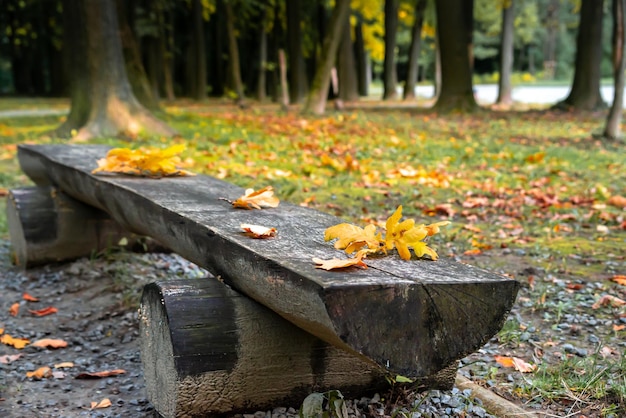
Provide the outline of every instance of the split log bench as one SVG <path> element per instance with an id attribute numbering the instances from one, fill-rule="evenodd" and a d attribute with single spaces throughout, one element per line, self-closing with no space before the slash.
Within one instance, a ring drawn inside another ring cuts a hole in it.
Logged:
<path id="1" fill-rule="evenodd" d="M 182 256 L 212 272 L 219 280 L 158 281 L 145 287 L 140 310 L 141 349 L 148 394 L 158 412 L 165 416 L 196 416 L 234 412 L 266 407 L 277 401 L 300 402 L 308 391 L 373 389 L 385 383 L 384 375 L 402 375 L 432 387 L 452 387 L 457 361 L 486 343 L 500 328 L 514 302 L 519 286 L 516 281 L 464 264 L 442 259 L 435 262 L 421 260 L 403 261 L 393 256 L 368 259 L 369 269 L 352 269 L 344 272 L 316 270 L 311 257 L 332 258 L 338 254 L 323 238 L 325 229 L 342 220 L 314 210 L 285 203 L 274 209 L 246 211 L 233 209 L 223 198 L 234 200 L 243 194 L 243 189 L 207 176 L 156 179 L 92 175 L 97 160 L 106 156 L 108 146 L 23 145 L 17 150 L 21 169 L 40 187 L 54 187 L 76 200 L 107 213 L 114 221 L 132 233 L 152 237 Z M 278 228 L 277 238 L 256 241 L 240 233 L 242 222 Z"/>

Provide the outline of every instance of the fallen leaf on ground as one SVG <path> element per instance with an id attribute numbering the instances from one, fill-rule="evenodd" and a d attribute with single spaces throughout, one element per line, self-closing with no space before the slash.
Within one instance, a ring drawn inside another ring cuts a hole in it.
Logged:
<path id="1" fill-rule="evenodd" d="M 615 195 L 608 199 L 607 204 L 613 206 L 622 208 L 626 208 L 626 197 Z"/>
<path id="2" fill-rule="evenodd" d="M 8 364 L 18 359 L 23 355 L 21 354 L 16 354 L 14 355 L 6 355 L 0 356 L 0 363 L 3 364 Z"/>
<path id="3" fill-rule="evenodd" d="M 109 407 L 113 404 L 111 402 L 108 398 L 104 398 L 104 399 L 98 402 L 91 402 L 90 407 L 91 410 L 96 409 L 108 408 Z"/>
<path id="4" fill-rule="evenodd" d="M 67 347 L 68 343 L 65 341 L 61 339 L 42 339 L 34 341 L 30 345 L 42 348 L 60 348 Z"/>
<path id="5" fill-rule="evenodd" d="M 519 358 L 515 357 L 495 356 L 496 362 L 504 367 L 511 368 L 511 367 L 523 373 L 527 373 L 532 372 L 536 370 L 537 366 L 530 364 Z"/>
<path id="6" fill-rule="evenodd" d="M 56 313 L 58 312 L 57 308 L 53 307 L 49 307 L 43 308 L 39 310 L 29 310 L 30 313 L 36 316 L 44 316 Z"/>
<path id="7" fill-rule="evenodd" d="M 621 285 L 626 286 L 626 275 L 614 275 L 614 276 L 609 279 L 609 280 Z"/>
<path id="8" fill-rule="evenodd" d="M 27 372 L 26 375 L 28 378 L 32 378 L 36 380 L 40 380 L 44 378 L 52 377 L 52 372 L 50 368 L 50 367 L 45 366 L 47 367 L 42 367 L 36 370 L 31 372 Z"/>
<path id="9" fill-rule="evenodd" d="M 20 304 L 16 302 L 17 303 L 12 304 L 10 308 L 9 309 L 9 314 L 12 316 L 17 316 L 19 312 Z"/>
<path id="10" fill-rule="evenodd" d="M 122 369 L 117 369 L 113 370 L 96 372 L 87 372 L 78 374 L 75 378 L 78 379 L 97 379 L 99 378 L 115 376 L 126 373 L 126 371 Z"/>
<path id="11" fill-rule="evenodd" d="M 260 239 L 275 237 L 277 233 L 276 228 L 269 228 L 264 226 L 249 224 L 241 224 L 240 226 L 249 237 Z"/>
<path id="12" fill-rule="evenodd" d="M 0 337 L 0 343 L 7 345 L 13 346 L 17 349 L 21 349 L 23 348 L 31 342 L 27 339 L 14 338 L 8 334 L 5 334 Z"/>
<path id="13" fill-rule="evenodd" d="M 36 302 L 40 300 L 39 299 L 27 293 L 23 293 L 23 296 L 22 296 L 24 300 L 32 302 Z"/>
<path id="14" fill-rule="evenodd" d="M 338 259 L 336 258 L 328 260 L 324 260 L 317 258 L 313 258 L 313 262 L 316 264 L 316 268 L 327 270 L 340 269 L 355 266 L 361 267 L 367 270 L 367 265 L 362 261 L 365 256 L 365 251 L 358 251 L 354 258 L 342 259 Z"/>
<path id="15" fill-rule="evenodd" d="M 54 365 L 54 368 L 70 368 L 74 367 L 74 363 L 72 362 L 63 362 Z"/>
<path id="16" fill-rule="evenodd" d="M 623 300 L 617 297 L 610 295 L 603 295 L 597 302 L 592 305 L 592 309 L 597 309 L 603 306 L 609 305 L 613 307 L 617 307 L 621 306 L 626 305 L 626 301 Z"/>
<path id="17" fill-rule="evenodd" d="M 234 208 L 252 209 L 273 208 L 278 206 L 280 202 L 278 198 L 274 196 L 274 192 L 272 186 L 267 186 L 255 192 L 252 188 L 246 190 L 243 196 L 232 202 Z"/>

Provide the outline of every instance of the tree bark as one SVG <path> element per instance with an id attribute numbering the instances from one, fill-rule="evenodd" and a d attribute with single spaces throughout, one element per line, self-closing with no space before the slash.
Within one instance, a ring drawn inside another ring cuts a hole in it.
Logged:
<path id="1" fill-rule="evenodd" d="M 511 0 L 503 6 L 502 15 L 502 23 L 500 49 L 500 72 L 498 88 L 498 95 L 496 103 L 502 105 L 510 105 L 512 102 L 512 92 L 511 77 L 513 65 L 513 54 L 514 44 L 513 40 L 514 32 L 514 2 Z"/>
<path id="2" fill-rule="evenodd" d="M 229 51 L 229 66 L 233 88 L 236 98 L 237 103 L 242 104 L 245 98 L 244 92 L 244 88 L 241 76 L 239 52 L 235 30 L 235 17 L 232 8 L 231 1 L 227 0 L 224 3 L 226 15 L 226 22 Z"/>
<path id="3" fill-rule="evenodd" d="M 613 0 L 612 4 L 613 12 L 613 32 L 612 36 L 613 52 L 614 82 L 614 98 L 607 118 L 603 136 L 610 139 L 619 139 L 621 131 L 620 127 L 622 118 L 624 87 L 624 72 L 626 68 L 626 55 L 624 50 L 626 43 L 626 31 L 625 22 L 626 0 Z"/>
<path id="4" fill-rule="evenodd" d="M 473 11 L 473 0 L 439 0 L 435 2 L 437 15 L 437 33 L 441 58 L 441 74 L 442 80 L 441 89 L 434 108 L 441 111 L 459 110 L 472 111 L 477 107 L 473 93 L 470 57 Z"/>
<path id="5" fill-rule="evenodd" d="M 330 79 L 331 71 L 334 65 L 341 36 L 342 23 L 350 9 L 350 0 L 336 0 L 336 4 L 331 17 L 327 32 L 324 38 L 323 46 L 319 62 L 317 66 L 312 86 L 302 111 L 304 113 L 312 113 L 320 115 L 324 113 L 326 104 Z"/>
<path id="6" fill-rule="evenodd" d="M 356 61 L 358 84 L 358 91 L 360 96 L 367 96 L 369 92 L 369 85 L 371 80 L 369 60 L 368 52 L 365 49 L 363 34 L 362 22 L 359 20 L 355 27 L 355 41 Z"/>
<path id="7" fill-rule="evenodd" d="M 71 21 L 71 25 L 80 26 L 81 21 L 85 23 L 86 43 L 86 55 L 87 71 L 83 74 L 84 68 L 80 65 L 75 68 L 75 80 L 80 80 L 86 93 L 74 93 L 81 83 L 73 83 L 72 109 L 67 121 L 56 133 L 71 133 L 74 129 L 78 130 L 75 139 L 80 141 L 95 137 L 127 136 L 132 138 L 140 134 L 170 136 L 176 133 L 173 129 L 153 116 L 146 108 L 139 103 L 132 91 L 125 68 L 114 0 L 91 0 L 85 4 L 84 15 L 78 20 Z M 75 120 L 72 115 L 75 107 L 78 116 Z M 77 5 L 72 0 L 69 7 Z M 88 115 L 83 122 L 84 114 Z M 78 55 L 82 51 L 74 51 Z"/>
<path id="8" fill-rule="evenodd" d="M 267 97 L 267 74 L 268 62 L 267 64 L 268 56 L 268 41 L 266 20 L 268 17 L 267 9 L 269 5 L 263 3 L 261 14 L 261 22 L 259 30 L 259 67 L 257 81 L 257 99 L 261 102 L 265 101 Z"/>
<path id="9" fill-rule="evenodd" d="M 600 88 L 602 49 L 602 28 L 604 0 L 581 0 L 580 22 L 578 31 L 574 78 L 571 90 L 567 98 L 555 105 L 555 108 L 575 110 L 595 110 L 607 107 L 600 94 Z"/>
<path id="10" fill-rule="evenodd" d="M 339 90 L 339 97 L 343 102 L 352 101 L 356 101 L 359 97 L 357 81 L 357 76 L 355 59 L 351 33 L 350 13 L 346 13 L 342 26 L 341 40 L 338 50 L 337 66 L 338 70 Z"/>
<path id="11" fill-rule="evenodd" d="M 304 59 L 302 52 L 302 33 L 300 24 L 301 22 L 301 11 L 302 7 L 301 0 L 290 0 L 286 2 L 287 26 L 287 44 L 288 62 L 289 90 L 291 103 L 299 103 L 306 97 L 308 90 L 308 84 Z"/>
<path id="12" fill-rule="evenodd" d="M 384 9 L 384 27 L 385 25 L 384 42 L 385 46 L 384 59 L 383 88 L 383 100 L 395 99 L 398 96 L 397 89 L 397 74 L 395 54 L 397 29 L 398 25 L 398 16 L 399 0 L 385 0 Z"/>
<path id="13" fill-rule="evenodd" d="M 411 36 L 411 42 L 409 51 L 408 62 L 407 77 L 403 93 L 403 98 L 407 100 L 415 98 L 415 88 L 417 83 L 419 72 L 419 59 L 421 47 L 421 35 L 424 17 L 424 12 L 426 8 L 427 2 L 426 0 L 417 0 L 415 7 L 414 20 Z"/>

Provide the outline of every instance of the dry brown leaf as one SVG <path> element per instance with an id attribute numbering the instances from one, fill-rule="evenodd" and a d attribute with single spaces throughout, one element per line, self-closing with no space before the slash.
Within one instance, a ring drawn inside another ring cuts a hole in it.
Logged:
<path id="1" fill-rule="evenodd" d="M 9 309 L 9 314 L 12 316 L 17 316 L 19 312 L 20 304 L 16 302 L 17 303 L 12 304 L 10 308 Z"/>
<path id="2" fill-rule="evenodd" d="M 271 227 L 271 228 L 263 226 L 250 224 L 241 224 L 240 226 L 246 234 L 248 236 L 258 239 L 263 239 L 272 237 L 276 237 L 277 232 L 276 228 Z"/>
<path id="3" fill-rule="evenodd" d="M 44 378 L 47 378 L 52 377 L 52 372 L 50 368 L 50 367 L 45 366 L 38 369 L 32 372 L 27 372 L 26 375 L 28 378 L 32 378 L 36 380 L 40 380 Z"/>
<path id="4" fill-rule="evenodd" d="M 97 379 L 99 378 L 115 376 L 126 373 L 126 371 L 122 369 L 117 369 L 113 370 L 96 372 L 87 372 L 78 374 L 75 378 L 78 379 Z"/>
<path id="5" fill-rule="evenodd" d="M 58 312 L 57 308 L 51 306 L 42 309 L 36 310 L 29 310 L 30 313 L 36 316 L 44 316 L 56 313 Z"/>
<path id="6" fill-rule="evenodd" d="M 18 359 L 23 355 L 21 354 L 16 354 L 14 355 L 6 355 L 0 356 L 0 363 L 3 364 L 8 364 Z"/>
<path id="7" fill-rule="evenodd" d="M 274 196 L 274 192 L 272 186 L 267 186 L 255 192 L 253 189 L 247 189 L 243 196 L 232 202 L 234 208 L 252 209 L 273 208 L 278 206 L 280 202 L 278 198 Z"/>
<path id="8" fill-rule="evenodd" d="M 367 265 L 363 261 L 367 253 L 367 250 L 357 251 L 354 258 L 342 259 L 338 259 L 336 258 L 328 260 L 324 260 L 317 258 L 312 259 L 316 266 L 314 267 L 321 269 L 327 270 L 340 269 L 355 266 L 367 269 Z"/>
<path id="9" fill-rule="evenodd" d="M 0 336 L 0 343 L 7 345 L 13 346 L 17 349 L 21 349 L 23 348 L 31 342 L 27 339 L 14 338 L 8 334 L 3 334 L 5 335 Z"/>
<path id="10" fill-rule="evenodd" d="M 62 368 L 72 368 L 74 367 L 74 363 L 72 362 L 63 362 L 61 363 L 55 364 L 54 367 L 55 369 Z"/>
<path id="11" fill-rule="evenodd" d="M 622 208 L 626 208 L 626 197 L 615 195 L 608 199 L 607 204 L 613 206 Z"/>
<path id="12" fill-rule="evenodd" d="M 90 407 L 91 410 L 96 409 L 108 408 L 109 407 L 112 405 L 111 401 L 107 398 L 105 398 L 98 402 L 91 402 Z"/>
<path id="13" fill-rule="evenodd" d="M 39 300 L 39 299 L 25 292 L 22 297 L 23 297 L 24 300 L 31 302 L 38 302 Z"/>
<path id="14" fill-rule="evenodd" d="M 34 346 L 42 348 L 62 348 L 67 347 L 68 343 L 65 341 L 61 339 L 52 339 L 46 338 L 48 339 L 42 339 L 34 341 L 31 345 Z"/>
<path id="15" fill-rule="evenodd" d="M 626 286 L 626 275 L 614 275 L 614 276 L 609 279 L 609 280 L 614 282 L 620 285 Z"/>
<path id="16" fill-rule="evenodd" d="M 617 297 L 610 295 L 603 295 L 597 302 L 592 305 L 592 309 L 597 309 L 603 306 L 609 305 L 613 307 L 618 307 L 626 305 L 626 301 L 623 300 Z"/>

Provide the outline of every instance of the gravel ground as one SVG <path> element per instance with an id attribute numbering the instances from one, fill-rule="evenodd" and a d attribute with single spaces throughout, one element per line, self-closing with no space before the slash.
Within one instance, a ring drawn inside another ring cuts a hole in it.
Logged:
<path id="1" fill-rule="evenodd" d="M 174 254 L 150 254 L 112 253 L 55 266 L 47 266 L 21 273 L 9 264 L 9 243 L 0 240 L 0 328 L 13 337 L 30 339 L 57 338 L 69 342 L 66 348 L 44 349 L 28 346 L 21 350 L 0 343 L 0 417 L 152 417 L 157 415 L 146 397 L 140 360 L 138 338 L 137 303 L 143 285 L 152 281 L 173 278 L 200 278 L 208 276 L 206 272 Z M 493 417 L 470 389 L 460 390 L 456 388 L 450 391 L 432 391 L 424 393 L 370 394 L 358 400 L 347 400 L 347 408 L 351 416 L 460 417 Z M 505 397 L 509 389 L 520 382 L 521 375 L 499 368 L 500 380 L 494 373 L 493 355 L 506 354 L 507 346 L 498 340 L 494 339 L 482 349 L 462 361 L 461 373 L 492 386 L 504 381 L 506 387 L 500 391 Z M 584 357 L 605 336 L 597 331 L 584 339 L 585 345 L 573 340 L 572 326 L 597 328 L 598 323 L 590 316 L 562 316 L 562 326 L 556 328 L 556 337 L 562 339 L 559 349 Z M 530 288 L 525 288 L 520 296 L 520 300 L 510 317 L 526 325 L 525 334 L 520 336 L 528 345 L 511 354 L 526 355 L 533 350 L 532 342 L 543 341 L 554 333 L 553 329 L 532 325 L 532 317 L 524 317 L 530 303 Z M 242 417 L 296 417 L 299 405 L 278 406 L 272 411 L 249 412 Z M 79 374 L 106 371 L 124 369 L 124 374 L 96 379 L 78 379 Z M 53 368 L 53 376 L 38 380 L 26 374 L 45 366 Z M 38 317 L 28 312 L 52 305 L 59 310 L 56 314 Z M 571 297 L 566 287 L 557 283 L 556 296 L 564 299 Z M 91 404 L 107 398 L 112 406 L 91 410 Z M 19 301 L 20 310 L 16 317 L 9 315 L 9 307 Z M 39 298 L 39 302 L 29 302 L 21 299 L 24 292 Z M 71 361 L 74 367 L 54 369 L 54 364 Z M 588 303 L 593 303 L 598 286 L 590 289 Z M 22 355 L 5 363 L 1 360 L 4 355 Z M 539 411 L 546 405 L 536 402 L 529 410 Z M 552 413 L 560 413 L 563 409 L 555 408 Z"/>

